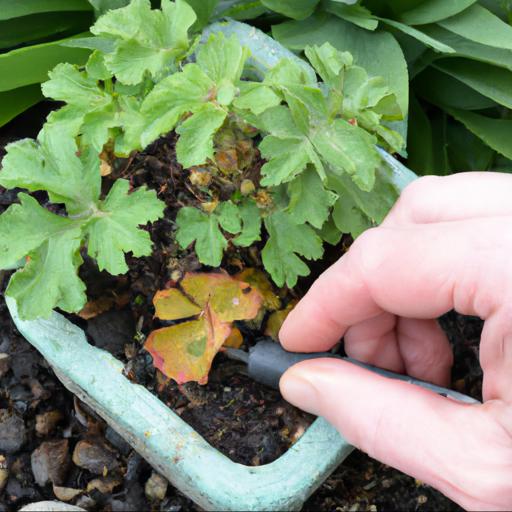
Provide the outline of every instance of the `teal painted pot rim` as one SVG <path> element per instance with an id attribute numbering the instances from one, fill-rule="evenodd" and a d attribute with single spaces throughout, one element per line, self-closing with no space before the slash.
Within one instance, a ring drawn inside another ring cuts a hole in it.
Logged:
<path id="1" fill-rule="evenodd" d="M 158 471 L 182 492 L 205 510 L 299 510 L 304 502 L 352 451 L 353 447 L 346 442 L 332 426 L 320 418 L 315 421 L 298 442 L 276 461 L 265 466 L 251 467 L 235 463 L 212 447 L 185 422 L 145 388 L 130 381 L 123 375 L 123 364 L 108 353 L 89 344 L 83 331 L 55 311 L 48 320 L 23 321 L 19 318 L 15 301 L 7 297 L 6 302 L 12 317 L 21 334 L 42 354 L 66 387 L 94 410 Z"/>

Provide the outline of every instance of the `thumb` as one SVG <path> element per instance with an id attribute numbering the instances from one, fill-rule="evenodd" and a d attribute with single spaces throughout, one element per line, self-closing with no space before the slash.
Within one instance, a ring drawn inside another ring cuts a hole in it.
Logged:
<path id="1" fill-rule="evenodd" d="M 501 508 L 504 504 L 488 501 L 486 496 L 496 496 L 492 475 L 505 470 L 500 464 L 503 458 L 503 430 L 490 414 L 486 414 L 484 407 L 464 404 L 440 396 L 417 386 L 383 377 L 344 361 L 329 359 L 304 361 L 285 372 L 280 383 L 281 392 L 286 400 L 304 410 L 326 419 L 351 443 L 371 456 L 433 486 L 466 508 Z M 505 506 L 510 506 L 510 495 Z"/>

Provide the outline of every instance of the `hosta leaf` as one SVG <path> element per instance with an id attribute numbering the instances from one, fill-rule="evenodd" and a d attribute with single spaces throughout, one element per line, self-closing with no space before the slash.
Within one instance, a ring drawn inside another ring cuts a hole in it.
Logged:
<path id="1" fill-rule="evenodd" d="M 176 221 L 178 228 L 176 235 L 176 240 L 182 248 L 186 248 L 190 245 L 195 242 L 195 251 L 201 263 L 214 267 L 220 266 L 223 257 L 223 253 L 227 246 L 227 242 L 219 227 L 218 217 L 215 214 L 209 215 L 193 207 L 184 207 L 179 210 Z"/>
<path id="2" fill-rule="evenodd" d="M 435 63 L 435 67 L 440 70 L 465 84 L 481 94 L 509 108 L 512 108 L 512 72 L 498 67 L 479 62 L 469 61 L 465 59 L 457 58 L 441 60 Z"/>
<path id="3" fill-rule="evenodd" d="M 186 319 L 200 314 L 202 309 L 188 298 L 179 290 L 175 288 L 170 289 L 157 292 L 153 300 L 153 303 L 155 307 L 155 315 L 158 319 L 171 321 Z"/>
<path id="4" fill-rule="evenodd" d="M 152 355 L 154 364 L 163 374 L 181 384 L 191 381 L 195 381 L 201 384 L 206 384 L 213 359 L 229 336 L 232 329 L 229 324 L 221 322 L 217 316 L 208 308 L 200 319 L 175 325 L 152 332 L 145 344 L 145 349 Z"/>
<path id="5" fill-rule="evenodd" d="M 480 5 L 474 4 L 469 8 L 457 15 L 439 22 L 442 27 L 467 39 L 486 45 L 502 49 L 512 49 L 512 27 L 508 24 Z"/>
<path id="6" fill-rule="evenodd" d="M 201 165 L 214 158 L 213 138 L 216 132 L 221 128 L 227 116 L 227 112 L 208 103 L 200 110 L 178 127 L 176 131 L 181 136 L 176 146 L 176 150 L 178 161 L 186 168 L 197 165 Z"/>
<path id="7" fill-rule="evenodd" d="M 358 4 L 350 5 L 331 0 L 326 2 L 326 10 L 331 13 L 362 28 L 372 31 L 378 27 L 379 22 L 368 9 Z"/>
<path id="8" fill-rule="evenodd" d="M 475 135 L 485 142 L 489 146 L 496 151 L 512 160 L 512 120 L 490 118 L 485 116 L 452 108 L 447 111 L 465 126 L 469 130 Z"/>
<path id="9" fill-rule="evenodd" d="M 270 274 L 275 283 L 280 287 L 286 285 L 291 288 L 296 285 L 299 276 L 305 276 L 309 274 L 309 268 L 299 256 L 309 259 L 318 259 L 323 255 L 322 242 L 312 228 L 306 225 L 297 225 L 287 213 L 277 212 L 265 219 L 265 225 L 270 238 L 262 252 L 262 257 L 265 268 Z"/>
<path id="10" fill-rule="evenodd" d="M 334 193 L 326 190 L 322 181 L 314 169 L 309 168 L 287 185 L 290 197 L 290 203 L 288 209 L 291 216 L 298 225 L 308 223 L 319 229 L 321 228 L 329 216 L 331 206 L 335 203 L 338 196 Z"/>
<path id="11" fill-rule="evenodd" d="M 145 223 L 157 220 L 162 216 L 165 204 L 157 200 L 155 192 L 141 189 L 129 194 L 129 181 L 119 179 L 115 183 L 105 200 L 101 202 L 99 211 L 87 227 L 87 232 L 89 239 L 88 250 L 90 255 L 96 259 L 100 270 L 105 270 L 114 275 L 122 274 L 129 270 L 125 260 L 125 253 L 132 252 L 135 257 L 146 256 L 151 253 L 152 245 L 148 232 L 138 228 Z"/>
<path id="12" fill-rule="evenodd" d="M 197 18 L 196 23 L 193 28 L 198 30 L 202 30 L 209 22 L 213 15 L 214 11 L 218 4 L 220 0 L 186 0 L 189 5 L 193 8 L 196 14 Z"/>
<path id="13" fill-rule="evenodd" d="M 437 22 L 444 19 L 451 17 L 463 11 L 472 5 L 476 3 L 477 0 L 452 0 L 448 1 L 444 0 L 426 0 L 415 7 L 401 14 L 400 19 L 402 22 L 410 25 L 420 25 Z"/>
<path id="14" fill-rule="evenodd" d="M 242 229 L 240 235 L 233 239 L 234 245 L 241 247 L 250 247 L 252 244 L 261 239 L 261 218 L 260 211 L 254 200 L 248 199 L 238 206 L 238 210 L 242 224 Z"/>
<path id="15" fill-rule="evenodd" d="M 272 10 L 289 17 L 298 20 L 307 18 L 313 13 L 320 0 L 261 0 L 266 7 Z"/>
<path id="16" fill-rule="evenodd" d="M 261 307 L 263 299 L 261 294 L 256 288 L 252 288 L 249 284 L 236 279 L 226 274 L 216 273 L 187 273 L 179 285 L 187 295 L 193 299 L 195 303 L 205 310 L 209 307 L 222 322 L 232 322 L 238 320 L 250 320 L 256 317 Z"/>

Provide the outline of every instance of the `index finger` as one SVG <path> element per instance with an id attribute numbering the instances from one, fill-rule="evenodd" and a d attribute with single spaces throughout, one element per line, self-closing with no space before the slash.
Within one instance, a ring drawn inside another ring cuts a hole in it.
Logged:
<path id="1" fill-rule="evenodd" d="M 499 219 L 483 219 L 411 226 L 384 226 L 367 231 L 354 244 L 347 254 L 322 275 L 288 317 L 280 332 L 281 343 L 289 350 L 304 352 L 323 351 L 329 349 L 341 339 L 349 327 L 387 311 L 399 316 L 419 319 L 436 318 L 454 308 L 463 314 L 474 314 L 486 319 L 495 308 L 506 279 L 502 272 L 509 267 L 506 262 L 489 265 L 489 247 L 503 245 L 510 236 L 501 229 Z M 475 241 L 474 233 L 486 233 L 486 239 L 480 244 Z"/>

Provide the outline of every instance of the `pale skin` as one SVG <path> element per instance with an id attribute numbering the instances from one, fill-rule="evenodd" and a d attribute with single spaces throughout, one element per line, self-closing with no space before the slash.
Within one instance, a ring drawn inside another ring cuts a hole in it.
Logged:
<path id="1" fill-rule="evenodd" d="M 346 354 L 362 361 L 444 386 L 449 386 L 453 355 L 447 339 L 435 319 L 453 309 L 462 314 L 478 316 L 485 320 L 480 346 L 480 363 L 484 372 L 482 405 L 465 405 L 409 384 L 383 378 L 343 361 L 324 359 L 304 362 L 290 369 L 281 380 L 281 391 L 288 401 L 309 412 L 324 417 L 336 427 L 348 441 L 371 456 L 434 487 L 468 510 L 512 510 L 512 176 L 494 173 L 464 173 L 453 176 L 422 178 L 409 186 L 381 226 L 364 233 L 338 262 L 323 274 L 289 316 L 279 335 L 285 349 L 301 352 L 326 351 L 344 337 Z"/>

